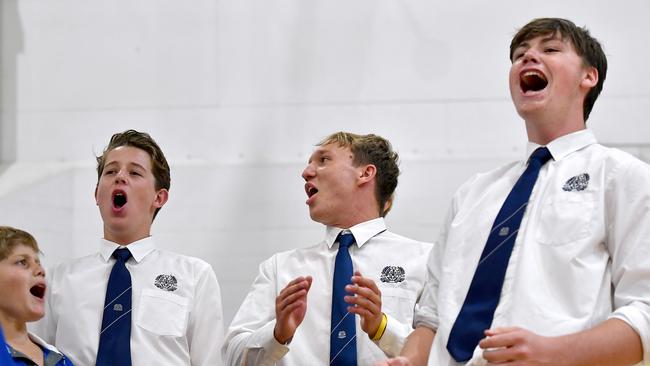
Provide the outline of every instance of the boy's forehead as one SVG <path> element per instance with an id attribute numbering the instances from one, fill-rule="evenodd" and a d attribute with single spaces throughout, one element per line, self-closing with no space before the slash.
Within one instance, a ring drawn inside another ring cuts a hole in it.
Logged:
<path id="1" fill-rule="evenodd" d="M 538 32 L 532 33 L 526 37 L 521 39 L 519 43 L 517 44 L 515 48 L 521 47 L 529 44 L 534 41 L 538 40 L 542 42 L 559 41 L 567 43 L 571 43 L 570 38 L 565 36 L 558 30 L 553 30 L 543 33 Z"/>
<path id="2" fill-rule="evenodd" d="M 150 168 L 152 164 L 150 156 L 148 152 L 140 148 L 128 145 L 122 145 L 111 150 L 107 152 L 105 162 L 105 166 L 116 163 L 131 163 L 141 165 L 146 168 Z"/>
<path id="3" fill-rule="evenodd" d="M 335 153 L 340 151 L 345 152 L 351 152 L 351 148 L 339 145 L 337 142 L 332 142 L 317 147 L 312 154 L 312 156 L 323 155 L 321 154 L 331 153 Z"/>
<path id="4" fill-rule="evenodd" d="M 23 243 L 18 243 L 18 245 L 14 246 L 9 253 L 8 256 L 19 255 L 23 255 L 30 256 L 36 258 L 38 258 L 38 253 L 35 249 L 28 245 Z"/>

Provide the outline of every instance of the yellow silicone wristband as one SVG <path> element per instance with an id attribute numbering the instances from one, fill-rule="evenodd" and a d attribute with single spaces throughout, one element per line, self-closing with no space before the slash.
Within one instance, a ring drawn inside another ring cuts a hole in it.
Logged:
<path id="1" fill-rule="evenodd" d="M 387 317 L 385 313 L 382 313 L 382 319 L 380 324 L 375 334 L 372 338 L 373 342 L 374 341 L 380 340 L 384 333 L 387 325 Z"/>

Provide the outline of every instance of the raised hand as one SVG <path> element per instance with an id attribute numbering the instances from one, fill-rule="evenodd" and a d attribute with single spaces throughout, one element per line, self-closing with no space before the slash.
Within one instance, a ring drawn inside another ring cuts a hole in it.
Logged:
<path id="1" fill-rule="evenodd" d="M 310 288 L 312 281 L 312 276 L 301 277 L 301 276 L 289 282 L 276 298 L 276 303 L 275 307 L 276 315 L 276 324 L 274 330 L 274 337 L 280 343 L 285 344 L 292 338 L 296 330 L 303 320 L 307 309 L 307 294 Z"/>
<path id="2" fill-rule="evenodd" d="M 375 335 L 381 323 L 383 314 L 381 309 L 382 303 L 380 290 L 372 279 L 364 277 L 357 270 L 352 278 L 352 284 L 346 286 L 346 291 L 354 295 L 345 296 L 344 300 L 349 304 L 348 311 L 361 317 L 361 327 L 371 338 Z"/>

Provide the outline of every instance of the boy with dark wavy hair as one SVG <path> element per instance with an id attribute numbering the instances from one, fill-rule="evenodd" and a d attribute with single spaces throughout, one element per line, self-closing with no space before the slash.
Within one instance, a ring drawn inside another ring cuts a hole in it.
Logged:
<path id="1" fill-rule="evenodd" d="M 598 41 L 586 30 L 565 19 L 543 18 L 531 21 L 516 34 L 511 43 L 509 84 L 513 104 L 525 123 L 528 140 L 527 154 L 523 160 L 473 177 L 459 189 L 453 199 L 446 226 L 433 252 L 429 265 L 429 280 L 414 322 L 416 327 L 400 356 L 381 365 L 424 365 L 431 343 L 432 359 L 435 365 L 597 365 L 618 366 L 650 361 L 650 214 L 650 167 L 627 153 L 600 145 L 584 124 L 604 83 L 607 66 L 606 57 Z"/>

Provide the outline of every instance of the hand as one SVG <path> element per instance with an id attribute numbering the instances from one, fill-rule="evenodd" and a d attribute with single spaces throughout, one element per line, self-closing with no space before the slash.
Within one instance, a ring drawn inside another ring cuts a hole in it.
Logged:
<path id="1" fill-rule="evenodd" d="M 409 366 L 411 365 L 410 361 L 407 358 L 399 356 L 401 357 L 392 358 L 375 363 L 375 365 L 373 366 Z"/>
<path id="2" fill-rule="evenodd" d="M 348 307 L 348 312 L 361 316 L 361 327 L 371 338 L 375 335 L 382 321 L 381 300 L 381 293 L 373 280 L 364 277 L 357 270 L 352 278 L 352 285 L 347 285 L 345 289 L 348 293 L 352 293 L 353 296 L 349 295 L 344 297 L 345 301 L 352 306 Z"/>
<path id="3" fill-rule="evenodd" d="M 279 343 L 286 344 L 293 336 L 297 328 L 302 322 L 306 313 L 307 307 L 307 294 L 310 288 L 312 281 L 312 276 L 301 277 L 301 276 L 288 283 L 286 287 L 282 289 L 280 293 L 276 298 L 275 313 L 276 311 L 276 322 L 274 330 L 274 337 Z"/>
<path id="4" fill-rule="evenodd" d="M 515 327 L 505 327 L 486 330 L 485 333 L 486 337 L 479 342 L 479 347 L 484 350 L 483 357 L 489 362 L 488 365 L 503 364 L 513 364 L 525 366 L 540 365 L 558 365 L 561 363 L 555 358 L 561 357 L 558 351 L 557 345 L 553 338 L 545 337 L 538 335 L 527 330 Z"/>

